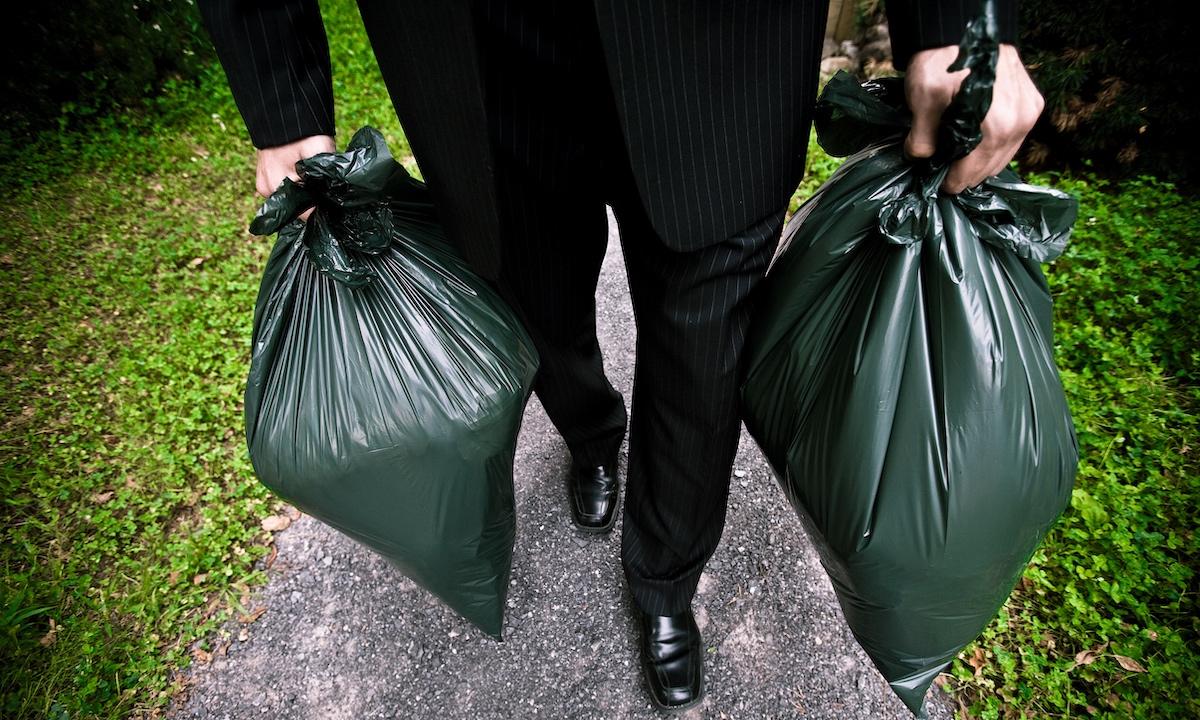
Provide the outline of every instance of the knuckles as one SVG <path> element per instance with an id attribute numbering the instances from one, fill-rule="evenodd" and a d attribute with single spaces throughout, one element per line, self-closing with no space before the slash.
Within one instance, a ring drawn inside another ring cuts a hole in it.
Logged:
<path id="1" fill-rule="evenodd" d="M 1029 110 L 1030 116 L 1029 120 L 1030 128 L 1034 125 L 1041 116 L 1045 106 L 1045 101 L 1042 95 L 1035 90 L 1032 99 L 1032 104 Z"/>

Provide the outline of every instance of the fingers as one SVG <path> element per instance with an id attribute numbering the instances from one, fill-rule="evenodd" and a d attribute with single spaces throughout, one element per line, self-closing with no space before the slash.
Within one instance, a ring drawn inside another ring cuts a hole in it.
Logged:
<path id="1" fill-rule="evenodd" d="M 256 193 L 264 198 L 270 196 L 282 183 L 285 178 L 290 178 L 294 181 L 299 181 L 299 177 L 295 169 L 296 162 L 320 153 L 335 151 L 334 137 L 326 135 L 315 135 L 299 139 L 290 143 L 258 150 L 256 168 Z"/>
<path id="2" fill-rule="evenodd" d="M 985 174 L 985 179 L 994 177 L 1001 173 L 1011 162 L 1017 151 L 1019 151 L 1019 144 L 1011 156 L 1007 159 L 1000 161 L 987 170 Z"/>
<path id="3" fill-rule="evenodd" d="M 989 114 L 983 124 L 983 139 L 976 149 L 951 165 L 941 189 L 947 193 L 956 194 L 968 188 L 977 186 L 985 180 L 1000 173 L 1015 157 L 1032 123 L 1028 125 L 1010 113 L 1003 111 Z"/>
<path id="4" fill-rule="evenodd" d="M 294 181 L 299 181 L 299 177 L 294 168 L 295 160 L 289 163 L 278 157 L 263 159 L 260 151 L 260 157 L 256 173 L 256 193 L 265 199 L 277 190 L 286 178 L 290 178 Z"/>
<path id="5" fill-rule="evenodd" d="M 995 162 L 995 158 L 982 145 L 971 153 L 952 164 L 941 186 L 942 191 L 952 194 L 957 194 L 968 188 L 980 184 L 988 175 L 988 171 Z"/>
<path id="6" fill-rule="evenodd" d="M 1016 155 L 1029 131 L 1033 128 L 1044 106 L 1044 102 L 1020 60 L 1015 48 L 1009 45 L 1002 45 L 991 107 L 981 126 L 983 138 L 979 146 L 969 154 L 952 164 L 941 187 L 944 192 L 956 194 L 976 185 L 1001 172 Z"/>
<path id="7" fill-rule="evenodd" d="M 929 103 L 922 106 L 913 108 L 913 125 L 904 143 L 904 153 L 911 158 L 927 158 L 932 157 L 936 150 L 937 132 L 945 106 L 939 107 L 935 104 Z"/>
<path id="8" fill-rule="evenodd" d="M 968 188 L 978 185 L 988 178 L 1000 172 L 1012 159 L 1019 149 L 1027 130 L 1019 127 L 1006 112 L 990 112 L 983 124 L 983 138 L 979 146 L 970 153 L 952 164 L 941 187 L 944 192 L 956 194 Z"/>
<path id="9" fill-rule="evenodd" d="M 256 194 L 265 199 L 273 192 L 268 175 L 265 170 L 260 162 L 256 174 Z"/>
<path id="10" fill-rule="evenodd" d="M 905 78 L 905 95 L 913 116 L 913 124 L 904 144 L 904 150 L 907 156 L 913 158 L 927 158 L 933 156 L 936 150 L 938 130 L 943 113 L 951 102 L 967 71 L 947 72 L 957 54 L 957 47 L 945 47 L 918 52 L 910 61 Z"/>

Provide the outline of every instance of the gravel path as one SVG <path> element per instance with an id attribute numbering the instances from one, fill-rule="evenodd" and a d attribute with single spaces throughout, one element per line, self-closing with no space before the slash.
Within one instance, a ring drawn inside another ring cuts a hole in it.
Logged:
<path id="1" fill-rule="evenodd" d="M 494 642 L 456 616 L 369 551 L 305 515 L 277 536 L 278 555 L 254 604 L 267 610 L 248 626 L 233 621 L 209 645 L 228 649 L 192 669 L 190 689 L 169 711 L 176 720 L 432 718 L 660 718 L 648 700 L 636 658 L 636 631 L 619 561 L 619 525 L 610 536 L 582 536 L 569 522 L 564 481 L 569 454 L 535 399 L 526 414 L 516 460 L 517 542 L 504 643 Z M 743 431 L 723 541 L 704 574 L 694 606 L 706 645 L 706 700 L 682 718 L 911 718 L 852 639 L 815 553 L 751 438 Z M 616 233 L 612 234 L 597 305 L 608 373 L 628 401 L 632 379 L 634 328 Z M 950 703 L 936 692 L 927 703 L 931 718 L 952 718 Z"/>

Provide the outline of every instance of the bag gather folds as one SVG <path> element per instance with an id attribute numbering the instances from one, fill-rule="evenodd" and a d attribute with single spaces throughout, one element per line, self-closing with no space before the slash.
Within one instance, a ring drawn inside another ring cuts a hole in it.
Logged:
<path id="1" fill-rule="evenodd" d="M 816 107 L 817 139 L 830 155 L 851 156 L 794 215 L 761 288 L 748 342 L 743 397 L 744 419 L 815 544 L 853 634 L 901 700 L 919 716 L 929 684 L 994 618 L 1042 538 L 1069 502 L 1078 458 L 1073 424 L 1053 357 L 1051 298 L 1040 264 L 1061 255 L 1076 217 L 1077 203 L 1061 191 L 1025 184 L 1011 169 L 955 196 L 938 192 L 950 163 L 976 147 L 990 102 L 998 50 L 992 3 L 969 25 L 953 70 L 971 70 L 940 125 L 939 152 L 929 163 L 906 159 L 901 145 L 911 123 L 900 77 L 859 83 L 843 71 L 829 81 Z"/>
<path id="2" fill-rule="evenodd" d="M 253 467 L 260 481 L 288 502 L 382 554 L 404 573 L 492 637 L 500 637 L 516 532 L 512 467 L 518 431 L 537 367 L 536 350 L 515 314 L 483 279 L 473 273 L 445 239 L 427 189 L 392 158 L 380 133 L 366 126 L 356 133 L 344 153 L 324 153 L 296 163 L 301 183 L 288 180 L 267 200 L 250 226 L 255 235 L 279 232 L 263 276 L 255 310 L 251 365 L 245 397 L 246 435 Z M 315 206 L 306 223 L 298 215 Z"/>

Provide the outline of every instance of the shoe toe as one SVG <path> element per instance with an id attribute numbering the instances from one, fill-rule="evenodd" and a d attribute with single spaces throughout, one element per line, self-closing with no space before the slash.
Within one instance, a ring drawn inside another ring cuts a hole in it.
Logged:
<path id="1" fill-rule="evenodd" d="M 598 466 L 594 468 L 572 468 L 569 480 L 569 501 L 573 521 L 581 529 L 594 532 L 602 532 L 611 529 L 615 516 L 615 512 L 619 497 L 619 487 L 614 466 Z"/>
<path id="2" fill-rule="evenodd" d="M 690 612 L 675 616 L 663 616 L 644 619 L 642 660 L 650 690 L 651 697 L 657 706 L 669 711 L 686 709 L 698 703 L 703 697 L 703 647 L 699 631 Z"/>

